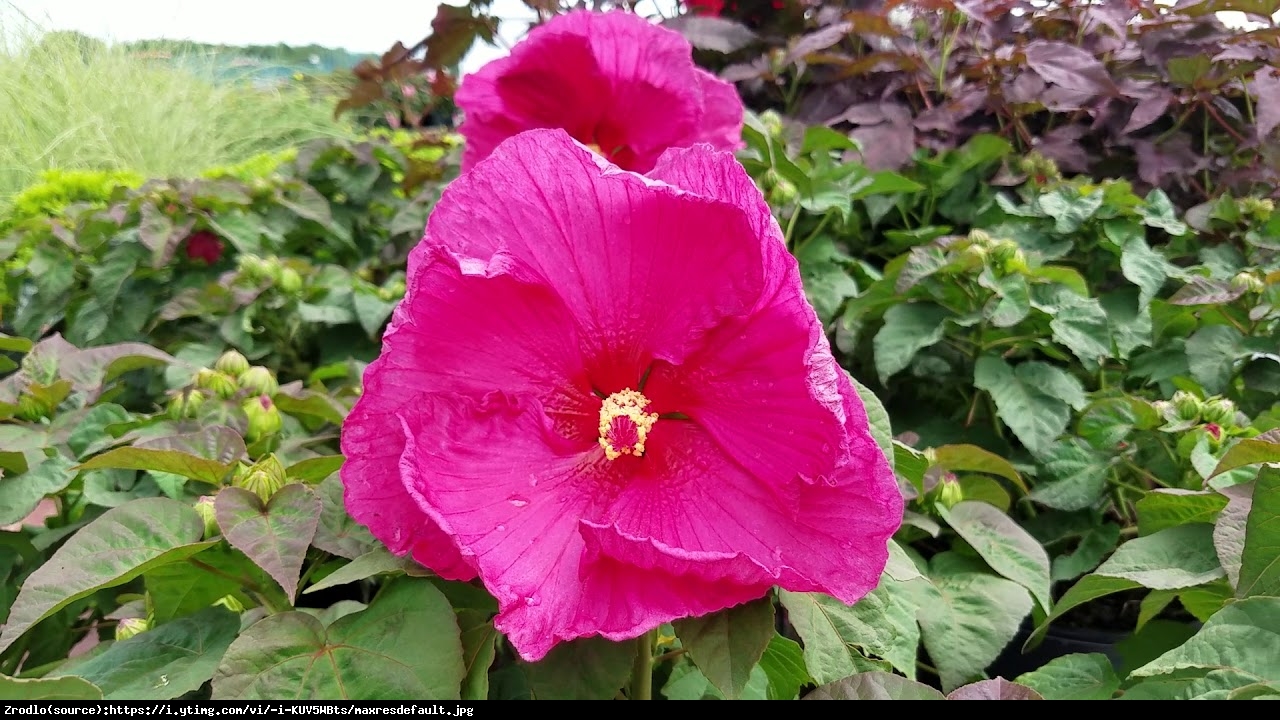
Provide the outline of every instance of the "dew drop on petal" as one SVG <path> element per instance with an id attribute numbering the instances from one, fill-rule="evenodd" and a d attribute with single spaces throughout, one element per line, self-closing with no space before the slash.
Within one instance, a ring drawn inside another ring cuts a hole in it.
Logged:
<path id="1" fill-rule="evenodd" d="M 525 605 L 533 606 L 537 605 L 540 601 L 538 597 L 534 596 L 529 596 L 524 598 Z"/>
<path id="2" fill-rule="evenodd" d="M 780 562 L 782 559 L 782 549 L 780 546 L 776 546 L 773 551 L 773 555 L 775 560 Z"/>
<path id="3" fill-rule="evenodd" d="M 506 530 L 505 525 L 497 525 L 495 529 L 499 532 L 502 532 Z"/>
<path id="4" fill-rule="evenodd" d="M 530 501 L 517 496 L 512 497 L 507 500 L 511 505 L 517 508 L 522 508 L 528 505 Z"/>

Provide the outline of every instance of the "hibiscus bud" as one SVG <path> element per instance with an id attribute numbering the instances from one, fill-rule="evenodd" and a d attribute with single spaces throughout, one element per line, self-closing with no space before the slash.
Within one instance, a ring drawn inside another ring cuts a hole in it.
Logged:
<path id="1" fill-rule="evenodd" d="M 1236 410 L 1234 403 L 1228 399 L 1222 398 L 1212 398 L 1203 404 L 1201 410 L 1204 421 L 1211 424 L 1230 427 L 1234 425 Z"/>
<path id="2" fill-rule="evenodd" d="M 180 420 L 194 417 L 207 398 L 203 392 L 197 389 L 187 392 L 174 394 L 168 406 L 167 411 L 168 416 L 175 420 Z"/>
<path id="3" fill-rule="evenodd" d="M 270 370 L 262 366 L 253 366 L 244 371 L 239 377 L 239 383 L 241 387 L 248 390 L 255 395 L 262 395 L 273 396 L 278 389 L 278 383 Z"/>
<path id="4" fill-rule="evenodd" d="M 1172 403 L 1166 400 L 1161 400 L 1151 403 L 1152 407 L 1163 417 L 1167 420 L 1172 420 L 1173 418 L 1171 414 L 1177 412 Z"/>
<path id="5" fill-rule="evenodd" d="M 982 245 L 975 245 L 968 246 L 961 254 L 961 258 L 971 265 L 978 266 L 985 265 L 988 255 L 988 249 Z"/>
<path id="6" fill-rule="evenodd" d="M 984 248 L 989 248 L 995 243 L 994 239 L 985 231 L 980 229 L 974 229 L 969 234 L 968 238 L 972 246 L 978 246 Z"/>
<path id="7" fill-rule="evenodd" d="M 272 454 L 256 463 L 247 470 L 243 477 L 237 479 L 233 484 L 254 493 L 265 503 L 269 502 L 272 496 L 286 484 L 286 476 L 284 467 Z"/>
<path id="8" fill-rule="evenodd" d="M 1217 443 L 1221 441 L 1223 434 L 1222 428 L 1218 424 L 1212 423 L 1208 423 L 1202 426 L 1212 441 L 1211 443 L 1216 449 Z"/>
<path id="9" fill-rule="evenodd" d="M 248 427 L 245 434 L 245 439 L 252 443 L 278 432 L 282 427 L 282 417 L 268 395 L 259 395 L 248 399 L 243 403 L 242 408 L 248 418 Z"/>
<path id="10" fill-rule="evenodd" d="M 770 192 L 769 197 L 770 202 L 776 205 L 786 205 L 794 201 L 798 196 L 798 191 L 795 185 L 784 178 L 780 178 Z"/>
<path id="11" fill-rule="evenodd" d="M 246 254 L 239 257 L 238 266 L 239 272 L 253 282 L 259 282 L 264 279 L 270 277 L 270 269 L 265 260 L 256 255 L 250 254 Z"/>
<path id="12" fill-rule="evenodd" d="M 301 276 L 295 269 L 288 267 L 283 267 L 280 272 L 278 280 L 278 289 L 287 295 L 294 295 L 301 291 L 303 286 L 303 281 Z"/>
<path id="13" fill-rule="evenodd" d="M 769 110 L 762 113 L 759 117 L 760 121 L 769 137 L 778 138 L 782 136 L 784 129 L 782 118 L 776 111 Z"/>
<path id="14" fill-rule="evenodd" d="M 278 284 L 284 267 L 279 258 L 273 255 L 265 259 L 262 266 L 265 278 L 270 280 L 274 283 Z"/>
<path id="15" fill-rule="evenodd" d="M 1200 418 L 1202 407 L 1202 402 L 1194 395 L 1185 391 L 1177 391 L 1171 400 L 1177 412 L 1180 419 L 1186 421 L 1194 421 Z"/>
<path id="16" fill-rule="evenodd" d="M 781 179 L 780 175 L 775 169 L 771 168 L 764 173 L 759 182 L 762 189 L 767 191 L 773 188 Z"/>
<path id="17" fill-rule="evenodd" d="M 244 605 L 234 595 L 228 595 L 221 598 L 212 605 L 217 606 L 221 606 L 237 614 L 242 614 L 245 610 Z"/>
<path id="18" fill-rule="evenodd" d="M 1256 220 L 1267 221 L 1274 210 L 1274 202 L 1270 199 L 1251 197 L 1247 197 L 1238 201 L 1238 208 L 1244 214 L 1254 216 Z"/>
<path id="19" fill-rule="evenodd" d="M 24 394 L 19 399 L 18 405 L 19 407 L 17 415 L 20 419 L 30 422 L 36 422 L 46 417 L 51 409 L 46 403 L 31 395 Z"/>
<path id="20" fill-rule="evenodd" d="M 204 533 L 203 537 L 207 539 L 219 536 L 221 531 L 216 519 L 215 510 L 215 498 L 212 496 L 202 496 L 197 501 L 193 507 L 198 516 L 202 519 L 204 526 Z"/>
<path id="21" fill-rule="evenodd" d="M 937 493 L 937 500 L 940 505 L 947 509 L 954 507 L 958 503 L 963 500 L 963 489 L 955 475 L 951 473 L 946 473 L 939 485 Z"/>
<path id="22" fill-rule="evenodd" d="M 225 399 L 231 398 L 239 391 L 239 387 L 233 377 L 222 372 L 207 368 L 202 368 L 195 374 L 195 383 L 198 388 L 209 391 L 218 396 Z"/>
<path id="23" fill-rule="evenodd" d="M 1252 293 L 1262 293 L 1266 288 L 1266 284 L 1256 273 L 1248 271 L 1242 271 L 1233 277 L 1230 284 L 1233 288 Z"/>
<path id="24" fill-rule="evenodd" d="M 126 640 L 148 630 L 150 626 L 149 622 L 144 618 L 127 618 L 119 621 L 115 630 L 115 641 L 121 641 Z"/>
<path id="25" fill-rule="evenodd" d="M 233 377 L 238 377 L 250 368 L 249 362 L 245 356 L 236 350 L 229 350 L 220 356 L 215 364 L 214 369 L 227 374 Z"/>

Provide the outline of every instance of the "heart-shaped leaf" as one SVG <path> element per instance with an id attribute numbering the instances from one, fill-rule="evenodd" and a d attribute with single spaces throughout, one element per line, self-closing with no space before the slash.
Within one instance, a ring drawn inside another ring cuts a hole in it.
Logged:
<path id="1" fill-rule="evenodd" d="M 227 541 L 242 552 L 275 579 L 292 602 L 296 596 L 301 569 L 308 548 L 316 532 L 322 510 L 321 501 L 309 487 L 296 483 L 282 487 L 264 507 L 257 494 L 242 488 L 232 487 L 223 489 L 215 499 L 215 512 L 217 520 Z"/>

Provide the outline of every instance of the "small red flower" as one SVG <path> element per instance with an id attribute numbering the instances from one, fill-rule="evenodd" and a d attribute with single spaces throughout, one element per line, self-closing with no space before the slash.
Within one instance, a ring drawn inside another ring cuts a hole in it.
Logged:
<path id="1" fill-rule="evenodd" d="M 224 248 L 223 242 L 214 234 L 206 230 L 200 230 L 188 237 L 185 246 L 185 252 L 187 257 L 192 260 L 201 260 L 207 265 L 213 265 L 221 258 Z"/>
<path id="2" fill-rule="evenodd" d="M 1217 423 L 1208 423 L 1203 426 L 1205 431 L 1216 441 L 1220 441 L 1222 438 L 1222 429 Z"/>

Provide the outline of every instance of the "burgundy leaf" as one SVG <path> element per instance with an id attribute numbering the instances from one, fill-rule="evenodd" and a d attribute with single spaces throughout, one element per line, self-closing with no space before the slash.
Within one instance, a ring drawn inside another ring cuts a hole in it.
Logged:
<path id="1" fill-rule="evenodd" d="M 885 123 L 877 125 L 860 127 L 849 134 L 860 143 L 862 148 L 862 161 L 870 170 L 891 170 L 900 168 L 910 160 L 915 148 L 915 133 L 910 124 Z"/>
<path id="2" fill-rule="evenodd" d="M 1174 95 L 1166 90 L 1161 89 L 1161 91 L 1139 101 L 1130 115 L 1127 123 L 1123 129 L 1123 133 L 1131 133 L 1146 127 L 1164 115 Z"/>
<path id="3" fill-rule="evenodd" d="M 1035 40 L 1028 44 L 1024 50 L 1028 66 L 1046 80 L 1063 88 L 1083 94 L 1101 94 L 1114 92 L 1115 86 L 1105 66 L 1093 55 L 1075 46 L 1056 41 Z"/>
<path id="4" fill-rule="evenodd" d="M 1256 100 L 1256 125 L 1257 135 L 1260 140 L 1265 140 L 1280 123 L 1280 74 L 1273 68 L 1260 72 L 1254 77 L 1252 85 L 1252 92 Z"/>
<path id="5" fill-rule="evenodd" d="M 787 57 L 789 62 L 794 62 L 811 53 L 831 47 L 848 36 L 853 27 L 852 23 L 846 22 L 841 22 L 821 29 L 815 32 L 800 37 L 792 47 Z"/>

